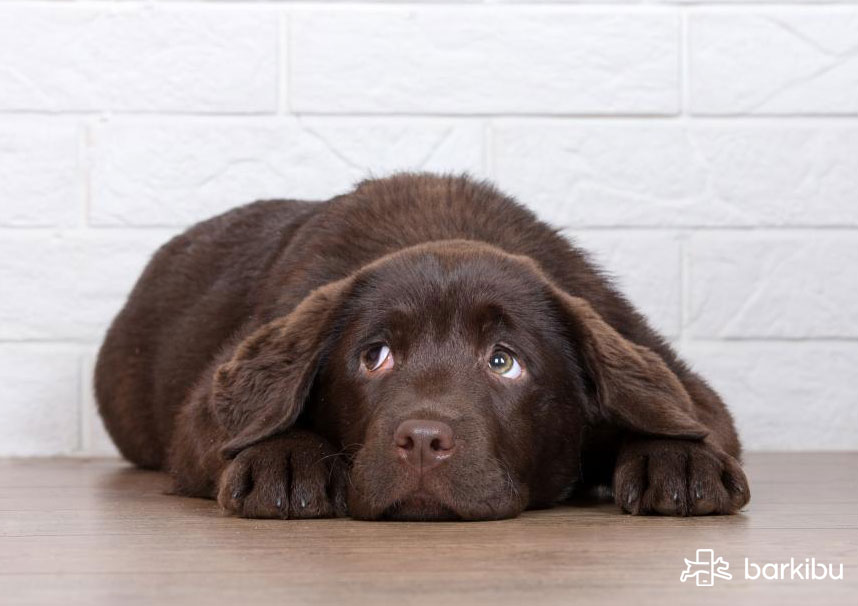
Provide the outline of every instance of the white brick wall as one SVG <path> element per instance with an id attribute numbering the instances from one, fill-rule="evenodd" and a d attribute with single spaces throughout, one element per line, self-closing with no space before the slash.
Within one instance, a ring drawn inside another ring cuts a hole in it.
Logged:
<path id="1" fill-rule="evenodd" d="M 90 389 L 93 359 L 104 330 L 155 246 L 188 224 L 254 198 L 280 196 L 321 198 L 343 191 L 363 176 L 410 168 L 462 171 L 491 178 L 596 254 L 636 304 L 727 397 L 749 449 L 858 449 L 858 15 L 858 0 L 755 2 L 729 0 L 517 2 L 513 1 L 375 2 L 0 1 L 0 455 L 114 453 L 98 421 Z"/>

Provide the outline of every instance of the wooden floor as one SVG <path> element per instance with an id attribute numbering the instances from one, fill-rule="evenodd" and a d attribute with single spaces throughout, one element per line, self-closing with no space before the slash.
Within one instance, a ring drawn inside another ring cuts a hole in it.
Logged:
<path id="1" fill-rule="evenodd" d="M 168 483 L 162 474 L 138 471 L 116 461 L 94 460 L 0 461 L 0 604 L 158 604 L 356 604 L 540 604 L 607 603 L 642 604 L 858 604 L 858 453 L 749 455 L 746 460 L 754 498 L 744 514 L 735 516 L 681 519 L 623 516 L 611 503 L 590 503 L 527 514 L 516 520 L 476 523 L 384 523 L 343 520 L 309 521 L 259 521 L 222 517 L 214 502 L 163 495 Z M 744 580 L 745 557 L 755 563 L 788 562 L 791 556 L 802 563 L 806 557 L 844 566 L 844 580 Z M 729 562 L 733 580 L 716 579 L 714 587 L 697 587 L 693 579 L 680 583 L 685 558 L 693 559 L 699 548 L 709 548 Z"/>

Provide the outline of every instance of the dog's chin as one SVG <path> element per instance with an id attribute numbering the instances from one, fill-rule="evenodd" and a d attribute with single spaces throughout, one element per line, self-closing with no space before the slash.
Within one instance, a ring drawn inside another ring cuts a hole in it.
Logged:
<path id="1" fill-rule="evenodd" d="M 433 496 L 423 493 L 416 493 L 396 501 L 385 509 L 380 519 L 400 521 L 455 521 L 463 519 L 453 509 L 447 506 Z"/>
<path id="2" fill-rule="evenodd" d="M 423 522 L 434 521 L 483 521 L 505 519 L 515 517 L 523 511 L 524 505 L 517 500 L 491 498 L 474 502 L 463 502 L 455 505 L 432 493 L 420 489 L 399 497 L 385 505 L 372 509 L 362 507 L 350 508 L 352 517 L 358 519 Z"/>
<path id="3" fill-rule="evenodd" d="M 347 494 L 349 515 L 354 519 L 369 520 L 428 521 L 472 521 L 495 520 L 515 517 L 523 511 L 529 502 L 529 492 L 526 484 L 518 483 L 513 485 L 508 475 L 493 474 L 491 469 L 481 473 L 476 486 L 472 483 L 465 485 L 450 482 L 448 477 L 431 474 L 421 477 L 410 474 L 383 473 L 384 467 L 355 459 Z"/>

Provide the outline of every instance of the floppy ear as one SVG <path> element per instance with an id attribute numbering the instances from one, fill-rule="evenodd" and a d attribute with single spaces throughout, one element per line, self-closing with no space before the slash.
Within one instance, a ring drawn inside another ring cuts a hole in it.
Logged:
<path id="1" fill-rule="evenodd" d="M 230 360 L 224 363 L 215 371 L 212 402 L 215 416 L 232 438 L 221 450 L 224 456 L 232 458 L 245 448 L 290 427 L 297 419 L 309 394 L 326 345 L 335 329 L 334 325 L 338 310 L 352 281 L 348 278 L 318 288 L 306 297 L 289 315 L 274 320 L 259 328 L 239 344 Z"/>
<path id="2" fill-rule="evenodd" d="M 572 296 L 553 287 L 571 321 L 585 365 L 585 370 L 593 383 L 598 414 L 631 431 L 649 435 L 689 439 L 703 439 L 709 431 L 693 417 L 693 402 L 681 382 L 660 356 L 651 350 L 627 340 L 612 327 L 583 299 Z"/>

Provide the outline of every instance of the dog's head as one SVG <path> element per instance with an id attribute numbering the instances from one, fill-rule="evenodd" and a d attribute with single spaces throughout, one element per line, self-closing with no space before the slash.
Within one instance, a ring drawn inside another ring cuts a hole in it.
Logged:
<path id="1" fill-rule="evenodd" d="M 565 495 L 577 479 L 582 432 L 589 426 L 606 422 L 643 434 L 700 438 L 706 430 L 690 416 L 690 397 L 658 355 L 623 338 L 584 301 L 560 290 L 529 257 L 513 256 L 489 245 L 464 241 L 447 241 L 412 247 L 379 259 L 350 276 L 314 291 L 289 315 L 269 323 L 247 338 L 216 375 L 216 411 L 233 438 L 224 451 L 229 455 L 291 426 L 299 416 L 348 454 L 351 464 L 349 502 L 351 516 L 370 519 L 488 519 L 515 516 L 526 507 L 553 503 Z"/>

